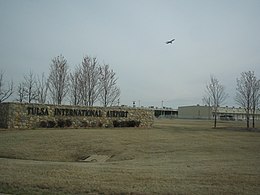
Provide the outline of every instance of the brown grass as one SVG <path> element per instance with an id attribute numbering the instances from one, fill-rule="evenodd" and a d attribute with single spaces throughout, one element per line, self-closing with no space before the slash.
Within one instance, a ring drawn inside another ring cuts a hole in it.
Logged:
<path id="1" fill-rule="evenodd" d="M 153 128 L 147 129 L 138 128 L 94 129 L 72 129 L 16 130 L 0 131 L 0 193 L 26 194 L 132 194 L 260 194 L 260 132 L 245 131 L 243 122 L 221 122 L 218 129 L 212 129 L 212 121 L 183 120 L 176 119 L 174 120 L 156 120 Z M 86 163 L 78 161 L 94 154 L 113 156 L 106 162 L 102 163 Z"/>

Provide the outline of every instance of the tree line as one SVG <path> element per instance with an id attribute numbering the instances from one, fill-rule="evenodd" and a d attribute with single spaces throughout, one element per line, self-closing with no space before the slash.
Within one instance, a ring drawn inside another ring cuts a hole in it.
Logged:
<path id="1" fill-rule="evenodd" d="M 46 103 L 47 99 L 54 104 L 61 104 L 65 101 L 65 97 L 73 105 L 93 106 L 96 102 L 100 102 L 104 106 L 110 106 L 119 103 L 120 91 L 119 87 L 117 85 L 117 78 L 115 72 L 106 64 L 100 65 L 96 57 L 85 56 L 80 64 L 73 71 L 69 71 L 69 67 L 67 61 L 64 56 L 60 55 L 51 59 L 50 70 L 47 78 L 44 73 L 37 76 L 30 71 L 26 76 L 25 74 L 23 81 L 18 84 L 17 88 L 15 88 L 13 82 L 5 83 L 4 80 L 4 72 L 0 71 L 0 103 L 4 101 L 15 93 L 17 102 L 27 102 Z M 245 109 L 247 128 L 250 128 L 250 116 L 252 119 L 252 127 L 255 128 L 255 117 L 257 108 L 259 108 L 260 100 L 260 81 L 255 75 L 254 71 L 241 72 L 240 77 L 236 79 L 237 83 L 236 92 L 234 99 L 238 105 Z M 227 99 L 228 95 L 225 91 L 225 88 L 215 76 L 211 75 L 209 83 L 206 85 L 205 94 L 202 101 L 212 108 L 214 119 L 214 126 L 216 129 L 217 121 L 217 115 L 218 107 Z"/>
<path id="2" fill-rule="evenodd" d="M 252 128 L 255 128 L 255 117 L 257 108 L 259 108 L 260 104 L 260 81 L 255 75 L 254 71 L 248 71 L 246 72 L 242 72 L 239 79 L 238 77 L 236 80 L 237 84 L 236 89 L 236 93 L 234 99 L 238 105 L 245 109 L 245 113 L 247 126 L 248 129 L 250 126 L 250 117 L 252 117 Z M 225 101 L 228 96 L 229 95 L 225 92 L 225 88 L 215 76 L 211 75 L 209 83 L 206 86 L 206 94 L 203 98 L 203 102 L 205 103 L 212 108 L 213 113 L 214 117 L 214 128 L 216 128 L 217 122 L 217 111 L 219 106 Z"/>
<path id="3" fill-rule="evenodd" d="M 98 102 L 105 107 L 114 105 L 119 102 L 120 93 L 120 89 L 117 84 L 118 79 L 115 73 L 108 64 L 100 65 L 96 57 L 85 56 L 80 65 L 70 72 L 68 63 L 64 56 L 60 55 L 51 59 L 51 63 L 49 69 L 49 75 L 46 77 L 44 73 L 40 75 L 35 75 L 31 70 L 28 74 L 24 75 L 23 81 L 20 82 L 16 88 L 12 81 L 8 83 L 4 82 L 4 72 L 1 70 L 0 77 L 0 103 L 4 101 L 12 95 L 15 95 L 15 100 L 19 102 L 38 103 L 43 104 L 49 102 L 53 104 L 61 104 L 68 101 L 73 105 L 77 105 L 92 106 Z"/>

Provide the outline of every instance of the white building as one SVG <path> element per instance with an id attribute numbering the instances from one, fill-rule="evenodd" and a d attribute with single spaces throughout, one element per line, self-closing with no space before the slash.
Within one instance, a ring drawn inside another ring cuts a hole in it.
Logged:
<path id="1" fill-rule="evenodd" d="M 178 107 L 178 118 L 195 119 L 213 119 L 214 115 L 214 114 L 212 111 L 211 107 L 207 106 L 203 106 L 198 105 L 194 106 L 184 106 Z M 245 109 L 241 108 L 229 107 L 219 107 L 217 113 L 217 117 L 218 119 L 227 120 L 242 120 L 246 119 L 246 114 Z M 257 109 L 255 117 L 256 120 L 260 120 L 260 109 Z"/>

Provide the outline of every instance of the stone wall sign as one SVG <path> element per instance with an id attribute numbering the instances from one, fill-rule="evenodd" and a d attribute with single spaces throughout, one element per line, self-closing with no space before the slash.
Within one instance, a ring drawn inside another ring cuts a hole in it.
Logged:
<path id="1" fill-rule="evenodd" d="M 127 126 L 131 126 L 150 127 L 153 123 L 154 115 L 153 110 L 148 109 L 144 109 L 123 107 L 92 107 L 76 106 L 62 105 L 40 104 L 18 103 L 9 102 L 5 103 L 0 103 L 0 128 L 19 128 L 23 129 L 27 128 L 52 127 L 68 127 L 75 128 L 98 127 L 111 127 L 116 126 L 120 127 Z"/>

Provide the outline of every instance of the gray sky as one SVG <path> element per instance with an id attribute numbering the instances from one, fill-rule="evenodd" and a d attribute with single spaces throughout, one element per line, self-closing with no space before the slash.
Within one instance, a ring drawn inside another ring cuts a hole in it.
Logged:
<path id="1" fill-rule="evenodd" d="M 236 85 L 236 78 L 240 77 L 240 72 L 252 70 L 260 79 L 260 1 L 246 0 L 217 0 L 213 1 L 185 0 L 91 0 L 41 0 L 0 0 L 0 69 L 4 70 L 6 78 L 19 82 L 31 69 L 35 74 L 48 73 L 51 59 L 60 54 L 65 55 L 71 70 L 82 61 L 83 56 L 88 55 L 98 58 L 100 63 L 108 63 L 118 76 L 118 81 L 121 91 L 120 104 L 132 105 L 133 100 L 145 106 L 161 106 L 162 101 L 165 106 L 177 108 L 182 105 L 188 105 L 201 104 L 206 84 L 209 80 L 211 74 L 215 75 L 226 88 L 230 96 L 224 105 L 235 106 L 234 97 Z M 165 41 L 173 38 L 177 40 L 172 44 L 166 45 Z"/>

